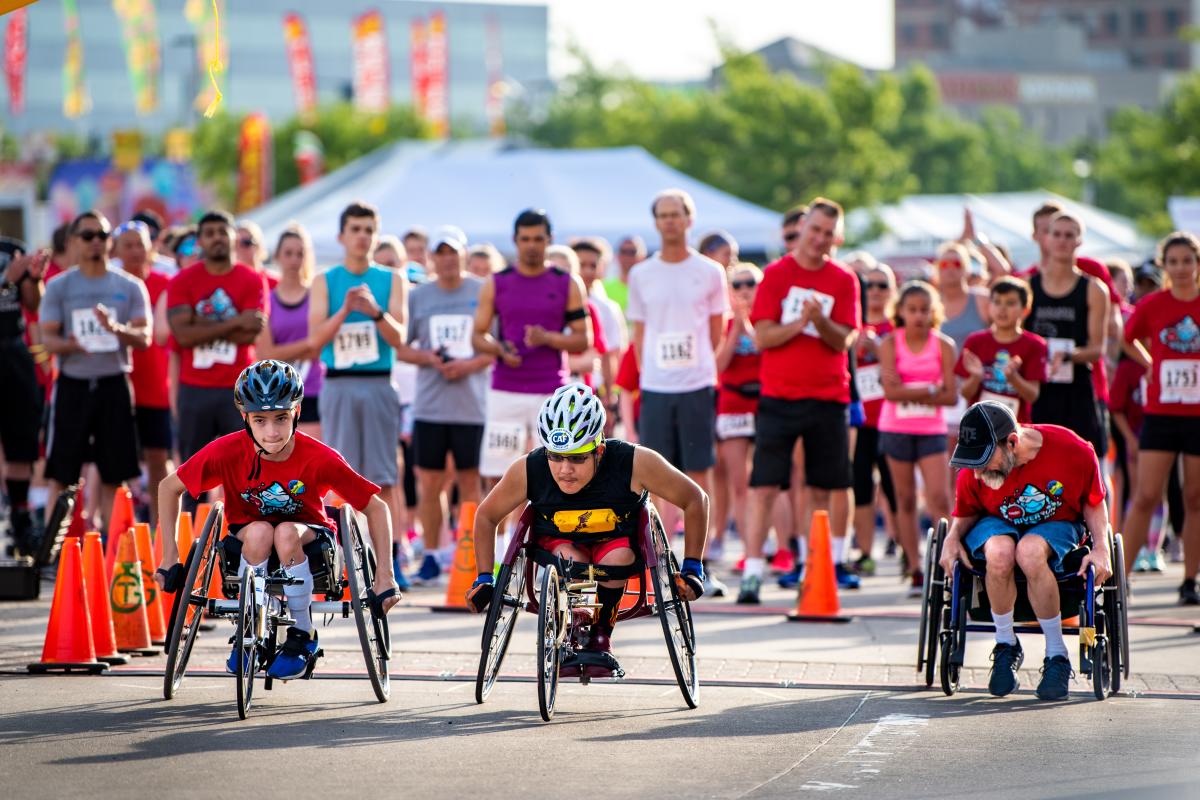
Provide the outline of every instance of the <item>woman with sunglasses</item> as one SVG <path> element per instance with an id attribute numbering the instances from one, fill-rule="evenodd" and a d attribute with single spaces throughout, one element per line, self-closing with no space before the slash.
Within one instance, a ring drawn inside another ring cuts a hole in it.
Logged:
<path id="1" fill-rule="evenodd" d="M 494 556 L 497 525 L 527 501 L 533 508 L 532 537 L 538 547 L 578 564 L 604 565 L 610 573 L 629 573 L 635 559 L 632 538 L 638 536 L 643 492 L 649 492 L 683 509 L 685 530 L 680 590 L 690 602 L 704 593 L 704 569 L 701 562 L 708 528 L 708 497 L 697 484 L 653 450 L 619 440 L 604 438 L 605 410 L 598 397 L 586 385 L 575 383 L 559 388 L 543 405 L 536 420 L 541 446 L 512 463 L 493 490 L 483 500 L 476 511 L 474 531 L 478 577 L 466 595 L 467 606 L 479 613 L 488 607 L 494 593 Z M 562 663 L 560 675 L 577 674 L 588 666 L 615 673 L 621 669 L 611 650 L 611 636 L 627 578 L 615 578 L 601 582 L 597 591 L 598 612 L 585 653 Z"/>

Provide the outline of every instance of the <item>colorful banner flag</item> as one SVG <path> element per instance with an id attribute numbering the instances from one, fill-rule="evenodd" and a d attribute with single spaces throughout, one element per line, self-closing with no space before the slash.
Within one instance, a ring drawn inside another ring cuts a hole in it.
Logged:
<path id="1" fill-rule="evenodd" d="M 28 9 L 22 8 L 11 13 L 9 17 L 5 38 L 5 67 L 9 96 L 10 113 L 15 116 L 23 113 L 25 102 L 24 89 L 28 47 Z"/>
<path id="2" fill-rule="evenodd" d="M 359 110 L 382 114 L 390 105 L 389 66 L 386 36 L 383 15 L 377 10 L 371 10 L 356 17 L 353 22 L 353 43 L 354 73 L 353 82 L 354 104 Z"/>
<path id="3" fill-rule="evenodd" d="M 427 110 L 428 38 L 427 22 L 422 18 L 417 18 L 412 20 L 410 28 L 410 62 L 412 105 L 418 116 L 424 118 Z"/>
<path id="4" fill-rule="evenodd" d="M 193 105 L 198 110 L 205 110 L 207 116 L 212 116 L 207 112 L 219 102 L 220 92 L 216 85 L 214 73 L 228 68 L 228 49 L 226 37 L 220 35 L 220 18 L 224 13 L 224 0 L 187 0 L 184 13 L 186 18 L 193 27 L 197 43 L 196 53 L 201 74 L 208 74 L 211 81 L 200 89 Z"/>
<path id="5" fill-rule="evenodd" d="M 239 170 L 236 207 L 238 213 L 257 207 L 272 197 L 274 168 L 272 138 L 269 122 L 264 114 L 256 112 L 245 116 L 241 126 L 239 150 Z"/>
<path id="6" fill-rule="evenodd" d="M 313 132 L 306 130 L 299 130 L 294 137 L 293 151 L 299 176 L 300 185 L 308 184 L 318 179 L 324 172 L 323 149 L 321 141 Z"/>
<path id="7" fill-rule="evenodd" d="M 428 31 L 426 107 L 426 116 L 432 125 L 435 136 L 441 138 L 447 138 L 450 133 L 448 99 L 448 46 L 446 21 L 444 12 L 438 11 L 430 15 Z"/>
<path id="8" fill-rule="evenodd" d="M 85 83 L 83 71 L 83 53 L 78 10 L 75 0 L 62 0 L 64 27 L 67 43 L 64 57 L 63 76 L 63 111 L 65 118 L 74 119 L 91 111 L 91 99 Z"/>
<path id="9" fill-rule="evenodd" d="M 158 84 L 161 67 L 161 58 L 155 6 L 153 0 L 113 0 L 113 8 L 121 22 L 127 63 L 134 92 L 136 109 L 139 115 L 149 114 L 157 110 L 159 103 L 159 89 Z"/>
<path id="10" fill-rule="evenodd" d="M 116 169 L 125 172 L 131 172 L 141 168 L 143 153 L 143 139 L 140 130 L 133 129 L 112 131 L 112 163 Z"/>
<path id="11" fill-rule="evenodd" d="M 289 12 L 284 17 L 285 46 L 295 94 L 297 110 L 302 119 L 310 120 L 314 115 L 317 104 L 317 97 L 315 76 L 311 45 L 304 19 L 297 13 Z"/>
<path id="12" fill-rule="evenodd" d="M 490 136 L 501 137 L 506 133 L 504 110 L 504 99 L 507 88 L 503 74 L 503 54 L 499 23 L 494 17 L 489 16 L 486 25 L 485 59 L 487 74 L 487 92 L 485 100 L 485 111 Z"/>

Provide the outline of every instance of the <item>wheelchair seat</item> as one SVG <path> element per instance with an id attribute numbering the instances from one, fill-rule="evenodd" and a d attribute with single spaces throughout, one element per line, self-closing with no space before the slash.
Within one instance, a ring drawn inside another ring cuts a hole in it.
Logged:
<path id="1" fill-rule="evenodd" d="M 1091 547 L 1087 544 L 1082 544 L 1065 555 L 1062 560 L 1061 570 L 1056 576 L 1060 584 L 1075 579 L 1084 559 L 1090 552 Z M 971 558 L 972 570 L 978 576 L 986 575 L 986 560 Z M 1025 583 L 1026 579 L 1019 566 L 1014 568 L 1014 575 L 1017 583 Z"/>
<path id="2" fill-rule="evenodd" d="M 341 597 L 340 572 L 337 568 L 338 558 L 338 547 L 333 535 L 321 530 L 312 541 L 304 545 L 303 550 L 308 560 L 314 583 L 313 594 L 325 593 L 329 599 L 336 599 Z M 238 590 L 238 576 L 242 547 L 242 542 L 232 535 L 227 535 L 219 543 L 218 550 L 221 571 L 223 592 L 227 599 L 236 599 Z M 273 548 L 267 564 L 268 573 L 276 571 L 281 564 Z"/>

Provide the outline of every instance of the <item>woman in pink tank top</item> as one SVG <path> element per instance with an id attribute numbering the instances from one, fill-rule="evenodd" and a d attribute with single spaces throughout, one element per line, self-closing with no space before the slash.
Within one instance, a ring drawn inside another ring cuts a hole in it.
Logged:
<path id="1" fill-rule="evenodd" d="M 919 558 L 920 538 L 917 521 L 916 471 L 919 467 L 923 481 L 926 513 L 933 520 L 949 515 L 948 468 L 945 452 L 947 429 L 943 408 L 955 405 L 957 392 L 953 371 L 955 352 L 953 341 L 939 330 L 944 315 L 937 290 L 924 281 L 911 281 L 902 286 L 894 311 L 895 330 L 880 344 L 881 381 L 885 397 L 879 420 L 880 448 L 886 457 L 895 489 L 897 507 L 895 527 L 911 579 L 910 596 L 920 596 L 924 580 Z"/>

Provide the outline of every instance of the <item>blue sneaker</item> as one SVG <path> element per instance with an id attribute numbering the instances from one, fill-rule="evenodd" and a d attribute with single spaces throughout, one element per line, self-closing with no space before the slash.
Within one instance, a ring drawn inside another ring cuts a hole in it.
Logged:
<path id="1" fill-rule="evenodd" d="M 442 572 L 441 567 L 434 553 L 426 553 L 418 572 L 411 579 L 411 585 L 430 585 L 436 583 Z"/>
<path id="2" fill-rule="evenodd" d="M 240 642 L 236 642 L 233 646 L 226 663 L 226 669 L 229 674 L 237 674 L 239 654 L 245 660 L 244 662 L 247 668 L 247 672 L 249 672 L 248 654 L 242 647 Z"/>
<path id="3" fill-rule="evenodd" d="M 316 631 L 311 634 L 293 626 L 288 628 L 286 641 L 278 652 L 266 673 L 272 678 L 286 680 L 304 677 L 319 653 Z"/>
<path id="4" fill-rule="evenodd" d="M 844 565 L 839 563 L 835 565 L 835 570 L 838 587 L 841 589 L 860 589 L 860 578 Z"/>
<path id="5" fill-rule="evenodd" d="M 411 584 L 408 578 L 404 575 L 402 571 L 395 571 L 395 579 L 397 586 L 401 592 L 406 591 L 411 588 Z"/>
<path id="6" fill-rule="evenodd" d="M 991 656 L 993 664 L 989 678 L 988 690 L 991 695 L 998 697 L 1003 697 L 1017 690 L 1020 685 L 1019 670 L 1023 662 L 1023 649 L 1017 640 L 1015 644 L 1001 643 L 995 644 Z"/>
<path id="7" fill-rule="evenodd" d="M 804 566 L 803 562 L 797 562 L 790 571 L 780 576 L 777 581 L 780 588 L 787 589 L 797 589 L 802 582 Z"/>
<path id="8" fill-rule="evenodd" d="M 1042 670 L 1042 678 L 1036 690 L 1037 698 L 1044 700 L 1060 700 L 1067 699 L 1069 695 L 1069 681 L 1073 675 L 1073 671 L 1069 661 L 1065 656 L 1057 655 L 1051 658 L 1044 659 Z"/>

